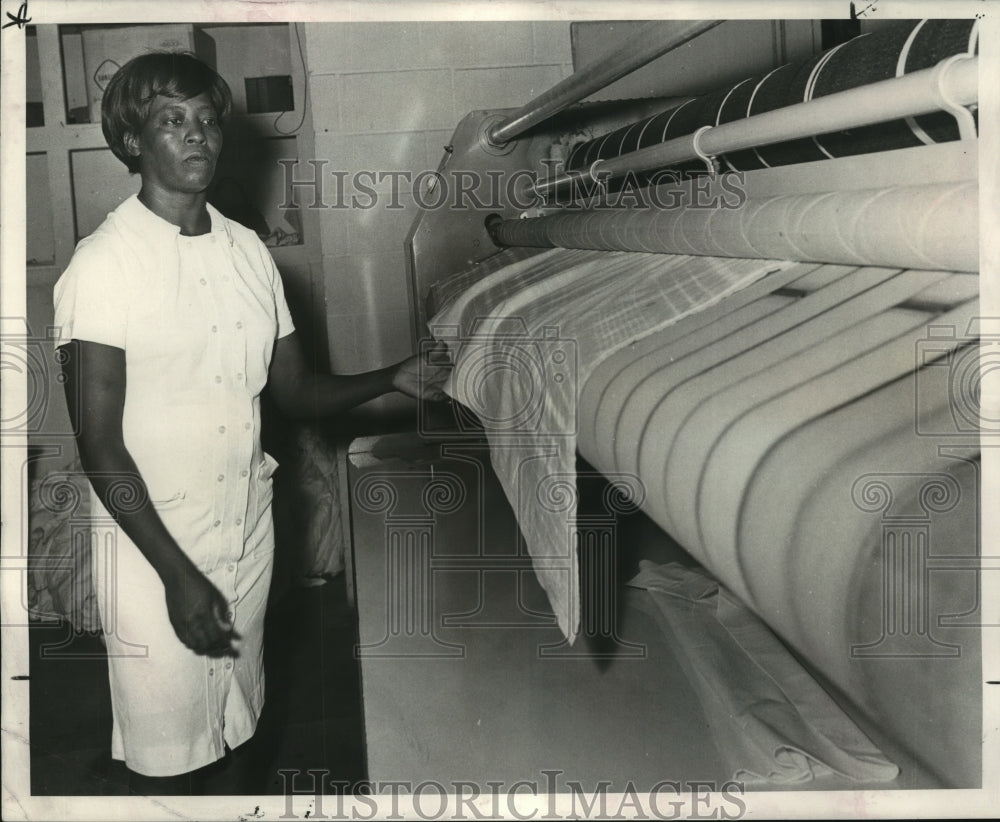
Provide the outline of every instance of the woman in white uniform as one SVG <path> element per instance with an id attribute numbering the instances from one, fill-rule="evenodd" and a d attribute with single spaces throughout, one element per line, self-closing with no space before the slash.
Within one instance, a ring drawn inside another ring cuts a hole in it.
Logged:
<path id="1" fill-rule="evenodd" d="M 79 247 L 55 289 L 57 344 L 65 361 L 66 391 L 82 463 L 93 488 L 95 579 L 108 651 L 113 713 L 112 756 L 125 761 L 137 794 L 197 793 L 199 770 L 251 738 L 264 700 L 262 657 L 263 623 L 274 549 L 271 509 L 271 476 L 277 464 L 261 449 L 259 396 L 265 386 L 288 417 L 318 417 L 337 413 L 392 390 L 439 398 L 437 384 L 420 387 L 416 360 L 354 376 L 315 375 L 307 371 L 273 260 L 254 232 L 226 218 L 205 201 L 223 140 L 220 125 L 231 109 L 231 95 L 224 81 L 210 68 L 189 55 L 153 53 L 131 60 L 111 79 L 102 103 L 102 126 L 110 148 L 141 181 L 141 191 L 118 207 Z"/>

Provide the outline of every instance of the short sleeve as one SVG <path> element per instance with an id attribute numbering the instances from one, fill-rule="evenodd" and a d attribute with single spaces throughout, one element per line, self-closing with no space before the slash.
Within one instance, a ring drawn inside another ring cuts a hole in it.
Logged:
<path id="1" fill-rule="evenodd" d="M 266 247 L 261 244 L 261 251 L 269 267 L 272 290 L 274 296 L 277 324 L 276 339 L 280 339 L 289 335 L 295 331 L 295 326 L 285 297 L 282 279 L 276 265 Z"/>
<path id="2" fill-rule="evenodd" d="M 55 346 L 59 347 L 74 339 L 104 344 L 124 349 L 128 322 L 128 290 L 121 257 L 106 242 L 85 240 L 77 248 L 67 268 L 55 285 L 54 298 Z"/>

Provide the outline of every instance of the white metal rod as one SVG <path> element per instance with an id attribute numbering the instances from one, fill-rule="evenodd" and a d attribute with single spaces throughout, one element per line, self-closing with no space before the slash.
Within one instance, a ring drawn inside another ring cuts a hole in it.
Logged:
<path id="1" fill-rule="evenodd" d="M 511 118 L 492 130 L 489 136 L 490 142 L 497 145 L 503 145 L 539 123 L 666 53 L 725 21 L 669 21 L 649 23 L 619 47 L 590 64 L 583 67 L 521 107 Z"/>
<path id="2" fill-rule="evenodd" d="M 949 59 L 934 67 L 899 77 L 840 92 L 717 126 L 704 128 L 694 133 L 597 163 L 588 171 L 560 175 L 537 183 L 534 190 L 544 198 L 558 187 L 582 179 L 594 178 L 605 181 L 631 172 L 635 173 L 663 168 L 705 155 L 712 156 L 764 145 L 935 112 L 955 104 L 966 106 L 978 100 L 978 58 L 970 56 L 959 60 Z"/>

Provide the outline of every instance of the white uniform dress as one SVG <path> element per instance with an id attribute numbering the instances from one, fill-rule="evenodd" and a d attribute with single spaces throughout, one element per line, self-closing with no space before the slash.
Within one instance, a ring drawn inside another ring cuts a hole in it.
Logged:
<path id="1" fill-rule="evenodd" d="M 91 489 L 96 594 L 106 635 L 114 722 L 111 754 L 140 774 L 164 776 L 187 772 L 216 760 L 252 736 L 264 699 L 262 656 L 263 622 L 274 553 L 271 507 L 274 460 L 261 449 L 259 395 L 265 385 L 275 340 L 294 331 L 279 276 L 267 250 L 253 232 L 210 209 L 212 232 L 196 237 L 181 236 L 179 228 L 155 215 L 133 196 L 116 209 L 93 234 L 81 242 L 55 289 L 56 346 L 74 339 L 111 345 L 125 350 L 127 383 L 123 422 L 124 441 L 148 488 L 150 498 L 172 536 L 229 601 L 235 628 L 243 636 L 240 657 L 215 659 L 194 654 L 179 641 L 169 621 L 161 580 L 136 547 L 108 516 Z"/>

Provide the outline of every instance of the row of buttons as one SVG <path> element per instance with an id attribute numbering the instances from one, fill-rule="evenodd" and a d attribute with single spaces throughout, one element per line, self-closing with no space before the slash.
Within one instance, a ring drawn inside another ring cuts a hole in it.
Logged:
<path id="1" fill-rule="evenodd" d="M 232 667 L 232 662 L 226 662 L 224 668 L 229 671 Z M 214 676 L 215 669 L 210 667 L 208 672 L 209 676 Z"/>
<path id="2" fill-rule="evenodd" d="M 244 430 L 250 430 L 252 427 L 252 422 L 244 422 Z M 220 425 L 218 429 L 220 434 L 224 434 L 227 429 L 225 425 Z"/>
<path id="3" fill-rule="evenodd" d="M 242 330 L 245 326 L 240 319 L 234 323 L 236 330 Z M 211 327 L 211 333 L 219 333 L 219 325 L 214 323 Z M 220 425 L 217 430 L 221 434 L 225 434 L 227 430 L 226 425 Z M 240 472 L 240 477 L 244 479 L 249 476 L 249 471 L 245 469 Z M 226 567 L 229 572 L 235 572 L 236 565 L 231 563 Z M 245 381 L 243 372 L 236 375 L 236 380 L 241 382 Z M 251 422 L 244 422 L 244 429 L 249 431 L 253 427 Z M 235 518 L 234 523 L 237 527 L 243 524 L 242 518 Z M 218 385 L 224 381 L 221 375 L 216 375 L 215 381 Z M 227 671 L 231 670 L 233 662 L 227 661 L 224 666 Z M 208 286 L 208 280 L 203 276 L 200 280 L 201 285 Z M 225 474 L 218 474 L 217 482 L 224 482 Z M 222 520 L 214 520 L 213 527 L 221 527 Z M 209 675 L 214 677 L 215 669 L 209 668 Z M 229 277 L 224 275 L 221 279 L 225 282 L 229 282 Z M 210 241 L 215 242 L 215 237 L 211 236 Z M 231 613 L 227 615 L 231 620 Z"/>

